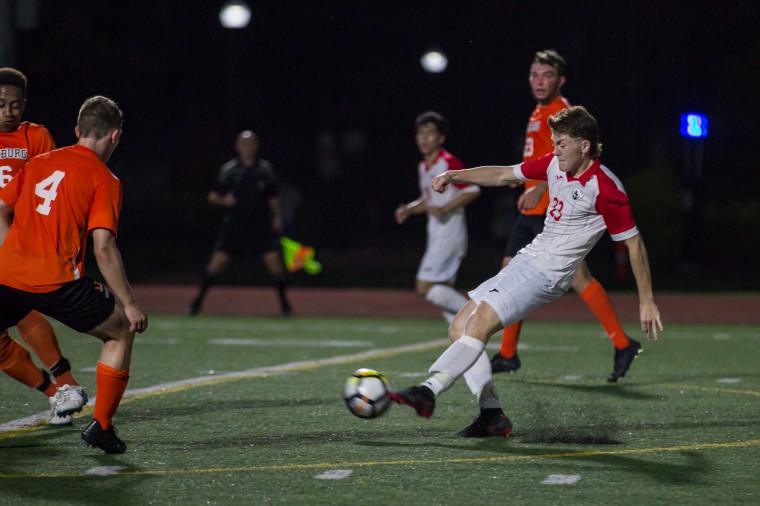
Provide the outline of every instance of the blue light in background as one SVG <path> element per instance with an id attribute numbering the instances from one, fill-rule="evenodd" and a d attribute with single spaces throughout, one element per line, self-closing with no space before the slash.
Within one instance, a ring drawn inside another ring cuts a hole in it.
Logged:
<path id="1" fill-rule="evenodd" d="M 708 121 L 706 116 L 698 113 L 686 113 L 681 116 L 681 133 L 684 137 L 691 138 L 703 138 L 707 136 L 708 131 L 707 127 Z"/>

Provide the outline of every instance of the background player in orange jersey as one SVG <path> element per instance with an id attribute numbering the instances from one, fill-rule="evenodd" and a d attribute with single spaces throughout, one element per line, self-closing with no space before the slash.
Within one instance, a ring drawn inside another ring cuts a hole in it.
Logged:
<path id="1" fill-rule="evenodd" d="M 474 185 L 456 185 L 447 195 L 431 191 L 430 183 L 434 177 L 449 170 L 459 170 L 464 168 L 463 163 L 443 148 L 449 123 L 442 115 L 432 110 L 419 115 L 415 121 L 415 140 L 422 158 L 417 167 L 420 196 L 412 202 L 399 205 L 395 211 L 396 222 L 401 225 L 412 215 L 425 213 L 427 217 L 427 243 L 425 252 L 416 275 L 416 291 L 442 310 L 444 318 L 450 323 L 468 300 L 453 287 L 461 261 L 466 254 L 468 242 L 465 207 L 480 196 L 480 188 Z"/>
<path id="2" fill-rule="evenodd" d="M 81 410 L 88 398 L 71 373 L 69 361 L 63 357 L 51 324 L 38 312 L 32 311 L 17 324 L 19 334 L 41 361 L 53 374 L 56 382 L 51 382 L 49 373 L 35 365 L 28 351 L 6 333 L 0 334 L 0 368 L 10 376 L 28 386 L 39 390 L 49 398 L 52 410 L 51 425 L 72 425 L 72 413 Z M 27 77 L 15 68 L 0 68 L 0 188 L 4 187 L 24 166 L 28 160 L 35 156 L 56 148 L 53 138 L 44 126 L 20 120 L 25 109 L 27 90 Z"/>
<path id="3" fill-rule="evenodd" d="M 523 161 L 532 161 L 554 150 L 551 133 L 547 120 L 550 116 L 561 110 L 569 108 L 570 104 L 562 95 L 561 90 L 566 80 L 567 66 L 563 57 L 553 49 L 536 52 L 530 68 L 529 81 L 533 96 L 537 101 L 537 105 L 530 117 L 526 131 Z M 591 274 L 585 261 L 581 265 L 571 285 L 597 317 L 615 347 L 613 371 L 606 380 L 613 383 L 625 375 L 632 362 L 642 350 L 640 343 L 627 337 L 603 287 Z M 546 181 L 528 181 L 517 203 L 520 213 L 510 233 L 501 267 L 506 267 L 515 255 L 543 231 L 545 221 L 552 218 L 546 216 L 549 203 Z M 493 372 L 516 372 L 520 367 L 520 361 L 516 351 L 522 324 L 521 320 L 506 327 L 503 332 L 501 348 L 491 359 Z"/>
<path id="4" fill-rule="evenodd" d="M 80 109 L 76 125 L 77 144 L 41 155 L 29 161 L 23 171 L 0 192 L 0 332 L 14 325 L 32 310 L 37 310 L 80 332 L 89 333 L 104 342 L 96 372 L 97 399 L 94 408 L 94 418 L 81 434 L 86 443 L 110 453 L 123 453 L 127 448 L 117 435 L 111 422 L 128 383 L 132 347 L 135 333 L 147 329 L 147 316 L 139 305 L 127 279 L 121 257 L 115 242 L 122 199 L 122 185 L 105 165 L 118 145 L 122 131 L 122 114 L 116 103 L 106 97 L 98 96 L 86 100 Z M 84 259 L 88 235 L 92 235 L 95 259 L 108 287 L 96 282 L 84 274 Z M 8 225 L 11 213 L 15 213 L 15 221 Z"/>

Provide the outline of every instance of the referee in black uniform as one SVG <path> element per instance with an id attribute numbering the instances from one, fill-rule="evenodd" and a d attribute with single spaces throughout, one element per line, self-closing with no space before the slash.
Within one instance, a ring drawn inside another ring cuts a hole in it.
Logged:
<path id="1" fill-rule="evenodd" d="M 283 260 L 279 238 L 283 230 L 280 195 L 274 168 L 269 162 L 258 157 L 259 139 L 256 133 L 247 130 L 237 134 L 235 147 L 238 156 L 221 166 L 214 191 L 210 191 L 207 197 L 210 205 L 224 209 L 221 226 L 209 261 L 204 272 L 199 291 L 187 310 L 188 315 L 197 315 L 201 310 L 204 297 L 209 289 L 229 265 L 233 257 L 247 250 L 260 254 L 277 290 L 282 316 L 292 317 L 292 309 L 286 294 L 286 271 Z"/>

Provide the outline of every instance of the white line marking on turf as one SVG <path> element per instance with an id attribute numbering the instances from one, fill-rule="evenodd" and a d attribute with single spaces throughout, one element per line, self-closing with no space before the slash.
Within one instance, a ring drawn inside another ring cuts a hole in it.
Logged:
<path id="1" fill-rule="evenodd" d="M 344 479 L 350 476 L 354 471 L 350 469 L 338 469 L 326 471 L 315 476 L 316 479 L 327 480 L 337 480 Z"/>
<path id="2" fill-rule="evenodd" d="M 716 383 L 731 384 L 740 383 L 742 379 L 738 378 L 722 378 L 716 380 Z"/>
<path id="3" fill-rule="evenodd" d="M 559 380 L 568 381 L 577 381 L 583 378 L 582 377 L 581 375 L 566 375 L 560 377 Z"/>
<path id="4" fill-rule="evenodd" d="M 182 329 L 198 330 L 229 331 L 241 330 L 248 333 L 252 331 L 271 332 L 293 332 L 294 327 L 292 323 L 275 323 L 257 322 L 249 323 L 239 322 L 209 321 L 207 322 L 195 322 L 189 323 L 167 322 L 151 323 L 151 326 L 167 330 Z M 376 333 L 395 334 L 402 332 L 406 335 L 419 333 L 430 334 L 429 327 L 413 328 L 390 325 L 352 324 L 345 324 L 309 322 L 308 329 L 313 332 L 330 332 L 338 330 L 345 332 L 378 334 Z"/>
<path id="5" fill-rule="evenodd" d="M 550 485 L 567 485 L 574 484 L 581 479 L 581 475 L 569 475 L 553 474 L 548 476 L 540 483 Z"/>
<path id="6" fill-rule="evenodd" d="M 206 375 L 157 385 L 145 388 L 126 391 L 123 398 L 125 400 L 129 398 L 177 388 L 215 383 L 225 380 L 229 380 L 267 374 L 277 372 L 279 373 L 328 365 L 354 362 L 361 359 L 375 358 L 430 349 L 447 345 L 450 341 L 446 338 L 391 348 L 377 349 L 364 351 L 352 354 L 313 360 L 293 362 L 279 365 L 255 368 L 247 370 L 211 376 Z M 49 410 L 28 417 L 7 422 L 0 424 L 0 434 L 28 427 L 49 419 Z M 91 396 L 89 404 L 94 405 L 96 398 Z"/>
<path id="7" fill-rule="evenodd" d="M 106 476 L 113 475 L 122 470 L 127 468 L 125 466 L 100 466 L 91 469 L 80 474 L 86 476 Z"/>
<path id="8" fill-rule="evenodd" d="M 208 344 L 230 346 L 255 346 L 278 347 L 373 347 L 375 343 L 368 341 L 328 340 L 301 339 L 293 338 L 268 339 L 248 338 L 216 338 L 208 340 Z"/>
<path id="9" fill-rule="evenodd" d="M 150 344 L 175 345 L 181 342 L 181 338 L 158 338 L 144 337 L 140 336 L 135 338 L 135 343 L 142 345 Z"/>

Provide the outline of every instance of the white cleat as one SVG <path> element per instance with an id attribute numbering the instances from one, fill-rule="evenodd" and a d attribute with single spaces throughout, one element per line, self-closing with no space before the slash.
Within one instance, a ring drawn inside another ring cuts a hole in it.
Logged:
<path id="1" fill-rule="evenodd" d="M 88 399 L 83 387 L 79 385 L 63 385 L 62 387 L 58 387 L 55 395 L 49 399 L 51 404 L 52 414 L 62 417 L 81 411 Z"/>
<path id="2" fill-rule="evenodd" d="M 49 421 L 49 425 L 54 426 L 71 426 L 73 423 L 73 415 L 69 414 L 70 415 L 60 416 L 54 413 Z"/>

